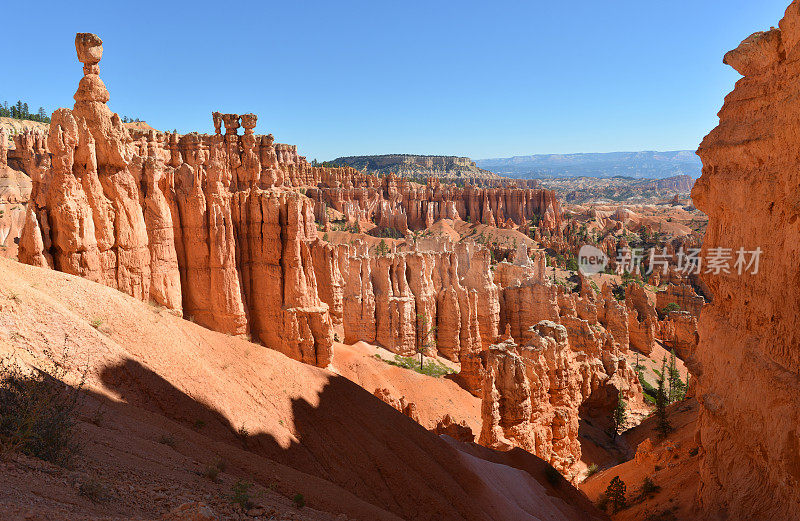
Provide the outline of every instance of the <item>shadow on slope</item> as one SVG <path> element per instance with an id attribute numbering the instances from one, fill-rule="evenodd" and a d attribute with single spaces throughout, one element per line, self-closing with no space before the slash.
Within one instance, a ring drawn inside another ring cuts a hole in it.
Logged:
<path id="1" fill-rule="evenodd" d="M 605 490 L 612 479 L 618 476 L 627 486 L 627 507 L 613 516 L 614 521 L 638 521 L 643 519 L 688 520 L 697 519 L 695 497 L 699 484 L 700 447 L 696 435 L 697 429 L 696 424 L 699 408 L 696 398 L 689 398 L 671 405 L 667 408 L 672 430 L 666 437 L 660 436 L 657 429 L 657 418 L 652 416 L 622 435 L 636 457 L 617 465 L 600 471 L 580 484 L 580 489 L 591 499 L 596 501 Z M 646 477 L 656 486 L 648 494 L 643 492 Z"/>
<path id="2" fill-rule="evenodd" d="M 243 449 L 336 484 L 369 503 L 406 519 L 421 520 L 463 520 L 586 519 L 590 504 L 580 500 L 581 494 L 565 484 L 567 494 L 550 492 L 551 502 L 538 505 L 533 512 L 530 505 L 511 497 L 499 498 L 474 471 L 463 463 L 459 450 L 443 441 L 343 377 L 331 376 L 319 395 L 319 402 L 316 406 L 303 399 L 292 399 L 291 431 L 294 439 L 287 447 L 269 433 L 246 433 L 228 421 L 223 414 L 192 398 L 149 369 L 132 359 L 126 359 L 123 363 L 105 368 L 101 374 L 102 383 L 129 404 L 190 424 L 200 418 L 205 423 L 204 434 L 227 443 L 240 445 Z M 525 466 L 512 465 L 515 455 L 495 456 L 488 449 L 476 448 L 469 452 L 487 461 L 520 468 L 541 481 L 543 462 L 529 455 Z M 308 497 L 313 499 L 313 493 L 304 493 Z"/>
<path id="3" fill-rule="evenodd" d="M 541 481 L 529 480 L 529 487 L 537 493 L 507 497 L 487 476 L 507 476 L 499 469 L 467 462 L 461 452 L 348 380 L 323 369 L 299 363 L 269 349 L 204 328 L 106 287 L 74 276 L 0 259 L 0 354 L 22 347 L 32 356 L 31 364 L 41 363 L 41 351 L 68 343 L 76 363 L 90 365 L 86 391 L 109 405 L 113 417 L 98 426 L 90 422 L 81 426 L 82 439 L 92 451 L 86 460 L 138 476 L 133 484 L 144 490 L 137 504 L 142 512 L 162 513 L 184 494 L 198 496 L 223 492 L 202 476 L 203 467 L 221 457 L 228 461 L 226 488 L 233 477 L 256 481 L 267 488 L 276 483 L 282 500 L 302 492 L 308 507 L 364 520 L 475 520 L 588 519 L 590 514 L 540 490 Z M 114 508 L 130 508 L 132 493 L 119 493 Z M 165 486 L 176 495 L 157 500 Z M 68 493 L 60 505 L 75 505 Z M 159 443 L 164 435 L 173 437 L 174 443 Z M 31 476 L 23 472 L 12 487 Z"/>

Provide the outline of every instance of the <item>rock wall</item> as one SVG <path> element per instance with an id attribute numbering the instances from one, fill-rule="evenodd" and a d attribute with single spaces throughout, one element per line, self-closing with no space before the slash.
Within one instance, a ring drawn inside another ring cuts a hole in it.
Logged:
<path id="1" fill-rule="evenodd" d="M 32 184 L 30 178 L 22 172 L 9 166 L 8 157 L 8 139 L 5 130 L 0 126 L 0 257 L 17 258 L 19 238 L 24 225 L 26 212 L 32 189 Z"/>
<path id="2" fill-rule="evenodd" d="M 273 144 L 272 136 L 255 136 L 255 115 L 214 114 L 216 135 L 183 135 L 128 130 L 106 104 L 110 96 L 98 74 L 103 42 L 93 34 L 78 34 L 75 47 L 85 69 L 72 108 L 54 111 L 46 144 L 35 138 L 17 148 L 33 181 L 32 199 L 20 240 L 19 260 L 30 264 L 47 266 L 108 285 L 143 300 L 151 300 L 210 328 L 235 335 L 248 335 L 301 361 L 323 366 L 330 362 L 333 325 L 327 304 L 319 298 L 312 252 L 317 235 L 312 201 L 298 192 L 283 187 L 315 182 L 322 172 L 307 166 L 292 147 Z M 243 136 L 236 133 L 241 122 L 245 130 Z M 43 162 L 44 156 L 52 157 L 50 165 Z"/>
<path id="3" fill-rule="evenodd" d="M 481 376 L 482 416 L 481 444 L 501 449 L 517 446 L 535 454 L 549 462 L 567 477 L 576 477 L 575 464 L 580 460 L 581 450 L 578 435 L 579 419 L 583 413 L 602 420 L 608 418 L 619 397 L 641 404 L 642 391 L 637 374 L 628 364 L 624 355 L 630 344 L 629 325 L 647 324 L 652 336 L 641 334 L 641 341 L 653 343 L 658 323 L 655 310 L 639 286 L 630 289 L 631 303 L 618 302 L 607 285 L 602 292 L 597 292 L 582 278 L 579 292 L 567 292 L 562 285 L 551 284 L 546 278 L 539 253 L 534 252 L 535 259 L 525 263 L 521 254 L 515 255 L 515 263 L 498 263 L 495 272 L 500 298 L 499 329 L 506 332 L 501 341 L 481 353 L 481 362 L 473 372 Z"/>
<path id="4" fill-rule="evenodd" d="M 517 345 L 512 338 L 494 346 L 485 353 L 485 370 L 482 388 L 482 427 L 479 440 L 480 444 L 502 450 L 516 446 L 540 457 L 551 464 L 568 478 L 576 477 L 575 464 L 581 459 L 581 448 L 578 436 L 581 409 L 587 402 L 610 411 L 616 403 L 617 396 L 633 401 L 642 394 L 635 372 L 627 364 L 624 357 L 614 356 L 613 348 L 593 356 L 572 346 L 565 326 L 545 319 L 532 327 L 532 334 L 525 345 Z"/>
<path id="5" fill-rule="evenodd" d="M 686 363 L 689 368 L 694 368 L 694 363 L 697 345 L 699 340 L 698 335 L 698 325 L 696 317 L 686 311 L 673 311 L 668 314 L 665 320 L 659 323 L 660 335 L 664 345 L 667 349 L 675 350 L 677 356 Z"/>
<path id="6" fill-rule="evenodd" d="M 692 191 L 693 202 L 710 217 L 703 247 L 705 257 L 715 248 L 732 248 L 735 260 L 737 249 L 762 250 L 758 274 L 732 272 L 703 275 L 714 301 L 702 310 L 699 326 L 700 341 L 697 351 L 697 396 L 702 406 L 699 427 L 702 455 L 699 501 L 704 516 L 709 519 L 797 519 L 800 502 L 800 324 L 800 301 L 797 290 L 800 280 L 800 233 L 797 188 L 800 184 L 800 119 L 796 116 L 800 110 L 800 3 L 793 1 L 777 29 L 755 33 L 726 55 L 724 61 L 743 75 L 719 112 L 719 125 L 706 136 L 697 151 L 703 162 L 703 173 Z"/>
<path id="7" fill-rule="evenodd" d="M 628 310 L 628 321 L 629 345 L 648 356 L 655 346 L 655 340 L 659 328 L 657 312 L 653 306 L 648 300 L 644 288 L 636 283 L 631 283 L 626 287 L 625 296 L 625 303 Z"/>
<path id="8" fill-rule="evenodd" d="M 694 290 L 690 284 L 683 282 L 677 284 L 669 283 L 665 289 L 656 293 L 656 305 L 657 309 L 662 310 L 669 304 L 673 303 L 678 305 L 681 310 L 690 312 L 693 316 L 699 317 L 706 300 L 701 296 L 696 294 Z"/>
<path id="9" fill-rule="evenodd" d="M 638 342 L 635 347 L 645 352 L 650 352 L 655 341 L 655 333 L 658 327 L 654 308 L 644 303 L 642 315 L 648 317 L 639 322 L 636 309 L 628 309 L 625 302 L 618 302 L 611 293 L 611 288 L 605 285 L 602 293 L 598 293 L 585 284 L 580 293 L 568 293 L 563 286 L 549 283 L 538 269 L 531 269 L 529 278 L 517 278 L 507 275 L 511 268 L 499 263 L 497 270 L 501 275 L 498 280 L 509 285 L 500 287 L 500 311 L 499 330 L 508 328 L 509 334 L 523 344 L 531 341 L 536 336 L 530 327 L 545 319 L 566 325 L 571 343 L 597 357 L 604 345 L 611 345 L 623 352 L 629 350 L 632 326 Z"/>
<path id="10" fill-rule="evenodd" d="M 456 362 L 477 353 L 497 340 L 499 310 L 498 289 L 493 281 L 488 251 L 473 243 L 446 243 L 436 250 L 415 249 L 378 254 L 364 242 L 335 246 L 319 241 L 311 246 L 318 280 L 334 281 L 331 287 L 319 291 L 320 298 L 329 305 L 335 326 L 340 318 L 342 337 L 347 344 L 361 340 L 378 344 L 401 355 L 410 356 L 421 350 L 430 355 L 440 355 Z"/>
<path id="11" fill-rule="evenodd" d="M 460 219 L 501 227 L 512 227 L 536 219 L 542 229 L 553 231 L 560 230 L 562 214 L 561 205 L 550 190 L 509 187 L 505 188 L 493 188 L 461 187 L 450 184 L 442 185 L 435 179 L 429 179 L 428 184 L 423 186 L 392 175 L 381 177 L 363 174 L 356 174 L 346 169 L 333 169 L 322 173 L 320 187 L 306 191 L 309 197 L 318 201 L 317 216 L 321 219 L 321 214 L 328 206 L 343 214 L 349 220 L 371 221 L 382 226 L 392 227 L 405 234 L 409 230 L 421 230 L 442 219 Z"/>

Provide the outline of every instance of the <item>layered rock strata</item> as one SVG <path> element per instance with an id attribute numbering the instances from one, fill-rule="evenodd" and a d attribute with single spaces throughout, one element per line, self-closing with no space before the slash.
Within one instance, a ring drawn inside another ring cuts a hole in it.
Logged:
<path id="1" fill-rule="evenodd" d="M 310 181 L 321 174 L 303 166 L 294 148 L 274 145 L 271 136 L 255 136 L 255 115 L 214 114 L 216 135 L 168 134 L 129 131 L 106 105 L 109 95 L 98 74 L 103 42 L 92 34 L 78 34 L 75 47 L 85 67 L 72 110 L 59 108 L 52 117 L 46 148 L 52 160 L 49 166 L 28 157 L 28 171 L 33 179 L 33 192 L 20 242 L 19 260 L 39 266 L 47 266 L 111 286 L 140 299 L 153 301 L 213 329 L 236 335 L 248 335 L 297 359 L 325 367 L 331 359 L 332 326 L 328 305 L 318 298 L 311 243 L 317 238 L 312 201 L 295 191 L 286 190 L 282 187 Z M 242 121 L 244 135 L 236 133 Z"/>
<path id="2" fill-rule="evenodd" d="M 675 304 L 680 310 L 688 312 L 698 318 L 705 303 L 705 299 L 696 293 L 691 285 L 686 282 L 681 282 L 673 283 L 669 282 L 665 289 L 656 293 L 656 307 L 660 310 L 664 310 L 670 304 Z"/>
<path id="3" fill-rule="evenodd" d="M 666 349 L 675 350 L 676 355 L 684 361 L 690 369 L 694 367 L 693 361 L 699 341 L 698 330 L 698 323 L 697 318 L 687 311 L 671 311 L 663 321 L 659 323 L 660 336 Z"/>
<path id="4" fill-rule="evenodd" d="M 374 174 L 387 174 L 392 173 L 406 177 L 436 177 L 470 179 L 499 179 L 497 175 L 490 171 L 479 168 L 469 157 L 399 154 L 389 154 L 385 155 L 339 157 L 331 162 L 335 164 L 351 167 Z"/>
<path id="5" fill-rule="evenodd" d="M 10 258 L 17 258 L 19 238 L 24 225 L 27 206 L 30 199 L 32 184 L 30 178 L 22 172 L 9 166 L 8 157 L 8 139 L 4 129 L 0 127 L 0 256 Z M 31 135 L 25 133 L 26 137 Z"/>
<path id="6" fill-rule="evenodd" d="M 517 345 L 512 338 L 494 346 L 485 353 L 486 364 L 482 389 L 482 425 L 479 444 L 499 449 L 519 447 L 544 459 L 570 479 L 576 476 L 575 464 L 581 459 L 581 449 L 578 432 L 581 408 L 590 403 L 595 408 L 611 410 L 618 397 L 633 401 L 642 394 L 634 371 L 626 362 L 624 357 L 614 356 L 613 349 L 593 356 L 572 346 L 565 326 L 545 319 L 532 327 L 532 333 L 525 345 Z"/>
<path id="7" fill-rule="evenodd" d="M 311 246 L 316 278 L 320 283 L 319 296 L 329 307 L 335 332 L 346 343 L 362 341 L 378 344 L 400 355 L 411 356 L 421 351 L 432 356 L 441 356 L 463 364 L 462 378 L 467 379 L 466 387 L 476 394 L 480 387 L 480 377 L 469 369 L 481 351 L 497 340 L 499 311 L 498 289 L 493 280 L 488 251 L 474 243 L 443 243 L 435 250 L 420 248 L 378 254 L 362 241 L 335 246 L 317 240 Z"/>
<path id="8" fill-rule="evenodd" d="M 696 394 L 701 405 L 699 436 L 702 448 L 699 497 L 702 514 L 709 519 L 797 519 L 800 502 L 800 340 L 798 285 L 800 278 L 800 233 L 797 188 L 800 183 L 800 143 L 797 138 L 800 126 L 796 113 L 800 91 L 800 3 L 793 1 L 776 29 L 755 33 L 726 55 L 724 61 L 743 75 L 719 112 L 719 125 L 706 136 L 697 151 L 703 162 L 703 173 L 692 191 L 693 202 L 710 217 L 703 247 L 705 257 L 720 248 L 730 248 L 735 259 L 737 250 L 762 250 L 758 272 L 748 269 L 741 274 L 736 270 L 703 275 L 714 301 L 703 309 L 699 323 L 698 369 Z"/>
<path id="9" fill-rule="evenodd" d="M 628 321 L 629 345 L 648 356 L 653 350 L 659 329 L 658 317 L 655 308 L 649 301 L 643 287 L 636 283 L 631 283 L 626 287 L 625 296 L 625 303 L 628 310 Z"/>
<path id="10" fill-rule="evenodd" d="M 654 307 L 650 305 L 641 287 L 629 288 L 630 302 L 618 302 L 606 284 L 601 292 L 596 291 L 582 277 L 579 292 L 567 292 L 564 286 L 549 282 L 539 260 L 544 254 L 537 252 L 526 262 L 521 252 L 515 255 L 514 263 L 500 262 L 495 268 L 495 280 L 499 287 L 500 318 L 499 329 L 506 332 L 502 340 L 481 354 L 482 429 L 479 443 L 497 448 L 520 447 L 546 460 L 568 477 L 574 477 L 581 452 L 578 436 L 579 417 L 584 414 L 599 418 L 608 417 L 620 397 L 633 402 L 641 401 L 642 390 L 635 369 L 628 365 L 624 355 L 630 346 L 652 349 L 658 324 Z"/>
<path id="11" fill-rule="evenodd" d="M 394 228 L 403 233 L 413 230 L 421 230 L 442 219 L 457 219 L 501 227 L 511 227 L 536 220 L 543 229 L 554 231 L 560 229 L 562 212 L 561 207 L 553 192 L 548 190 L 510 187 L 506 188 L 478 188 L 469 186 L 443 185 L 435 179 L 429 179 L 428 185 L 420 185 L 392 175 L 381 177 L 363 174 L 355 174 L 347 169 L 333 169 L 322 172 L 320 186 L 307 191 L 308 196 L 317 201 L 317 218 L 328 207 L 340 212 L 349 220 L 374 222 L 379 225 Z"/>

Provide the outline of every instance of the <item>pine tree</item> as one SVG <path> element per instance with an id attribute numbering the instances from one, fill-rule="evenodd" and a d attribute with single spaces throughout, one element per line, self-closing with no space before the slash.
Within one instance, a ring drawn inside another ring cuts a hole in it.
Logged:
<path id="1" fill-rule="evenodd" d="M 625 400 L 619 395 L 617 406 L 614 410 L 612 419 L 613 421 L 613 438 L 615 438 L 624 428 L 627 416 L 627 404 Z"/>
<path id="2" fill-rule="evenodd" d="M 385 240 L 383 239 L 382 238 L 379 244 L 376 248 L 378 256 L 382 257 L 389 253 L 389 248 Z"/>
<path id="3" fill-rule="evenodd" d="M 682 400 L 685 394 L 685 387 L 680 377 L 680 373 L 676 364 L 676 357 L 674 349 L 671 351 L 667 379 L 668 377 L 669 391 L 669 403 L 673 403 Z"/>
<path id="4" fill-rule="evenodd" d="M 619 476 L 615 476 L 610 482 L 606 490 L 606 497 L 614 512 L 618 512 L 626 506 L 626 500 L 625 496 L 626 492 L 626 486 Z"/>
<path id="5" fill-rule="evenodd" d="M 667 406 L 669 405 L 669 398 L 666 389 L 666 372 L 667 368 L 666 363 L 666 355 L 662 360 L 662 367 L 660 375 L 659 373 L 656 401 L 657 431 L 664 437 L 673 429 L 668 418 Z"/>
<path id="6" fill-rule="evenodd" d="M 421 313 L 420 312 L 417 316 L 419 330 L 416 340 L 416 349 L 420 356 L 420 372 L 422 372 L 424 368 L 424 352 L 430 349 L 436 345 L 435 335 L 436 327 L 429 324 L 428 317 Z"/>

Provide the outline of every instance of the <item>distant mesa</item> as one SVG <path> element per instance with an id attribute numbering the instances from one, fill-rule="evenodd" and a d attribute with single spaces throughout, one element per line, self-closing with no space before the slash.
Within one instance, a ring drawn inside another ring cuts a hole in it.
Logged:
<path id="1" fill-rule="evenodd" d="M 386 174 L 393 173 L 402 177 L 426 177 L 449 178 L 478 179 L 500 179 L 498 175 L 491 171 L 478 167 L 474 161 L 467 157 L 423 155 L 399 154 L 357 156 L 339 157 L 329 163 L 335 166 L 349 166 L 361 171 L 373 174 Z"/>
<path id="2" fill-rule="evenodd" d="M 585 176 L 544 178 L 536 180 L 539 185 L 553 191 L 568 203 L 581 204 L 592 202 L 607 203 L 636 202 L 640 203 L 661 201 L 674 198 L 677 194 L 688 195 L 695 181 L 690 175 L 678 175 L 665 178 L 652 179 L 648 178 L 636 178 L 619 176 L 609 177 L 589 177 Z"/>
<path id="3" fill-rule="evenodd" d="M 619 176 L 639 178 L 663 178 L 686 174 L 694 179 L 700 176 L 702 167 L 700 159 L 692 150 L 660 152 L 653 151 L 597 153 L 553 154 L 518 156 L 506 158 L 480 159 L 475 161 L 478 167 L 494 171 L 499 175 L 518 178 L 585 177 L 610 177 Z"/>

